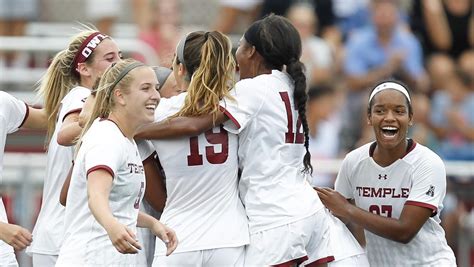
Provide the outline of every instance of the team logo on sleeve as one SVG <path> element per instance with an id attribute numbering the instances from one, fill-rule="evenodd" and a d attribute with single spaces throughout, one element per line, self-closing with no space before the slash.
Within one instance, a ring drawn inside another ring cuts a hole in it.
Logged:
<path id="1" fill-rule="evenodd" d="M 433 197 L 434 196 L 434 192 L 435 188 L 432 184 L 429 189 L 426 193 L 426 195 Z"/>
<path id="2" fill-rule="evenodd" d="M 379 180 L 383 180 L 381 179 L 386 180 L 387 180 L 387 174 L 381 175 L 383 174 L 379 174 L 378 177 Z"/>

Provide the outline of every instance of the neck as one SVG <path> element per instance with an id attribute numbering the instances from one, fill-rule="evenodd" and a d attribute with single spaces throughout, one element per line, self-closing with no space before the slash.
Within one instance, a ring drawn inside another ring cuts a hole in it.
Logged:
<path id="1" fill-rule="evenodd" d="M 92 89 L 94 85 L 94 83 L 91 78 L 87 77 L 81 77 L 81 79 L 79 85 L 86 88 Z"/>
<path id="2" fill-rule="evenodd" d="M 129 120 L 127 120 L 125 116 L 124 116 L 118 112 L 113 112 L 109 115 L 108 119 L 116 123 L 116 124 L 121 131 L 124 135 L 126 137 L 129 139 L 133 139 L 136 131 L 138 127 L 138 125 L 137 125 Z"/>
<path id="3" fill-rule="evenodd" d="M 383 148 L 379 145 L 376 146 L 373 156 L 374 161 L 378 163 L 380 165 L 384 167 L 391 165 L 393 163 L 404 156 L 406 154 L 408 142 L 406 138 L 405 140 L 395 147 L 393 148 Z"/>

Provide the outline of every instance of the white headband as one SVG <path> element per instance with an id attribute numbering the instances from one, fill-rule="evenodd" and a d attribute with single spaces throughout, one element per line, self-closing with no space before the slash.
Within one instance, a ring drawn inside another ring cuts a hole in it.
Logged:
<path id="1" fill-rule="evenodd" d="M 407 89 L 403 86 L 397 83 L 393 82 L 386 82 L 377 86 L 372 92 L 369 98 L 369 104 L 370 102 L 376 94 L 382 91 L 387 89 L 391 89 L 396 90 L 404 94 L 408 100 L 409 103 L 411 103 L 411 100 Z"/>

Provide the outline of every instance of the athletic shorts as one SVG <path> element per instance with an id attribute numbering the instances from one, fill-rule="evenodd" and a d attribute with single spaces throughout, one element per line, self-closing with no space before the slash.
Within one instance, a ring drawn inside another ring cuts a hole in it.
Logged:
<path id="1" fill-rule="evenodd" d="M 321 210 L 308 217 L 292 223 L 270 229 L 255 233 L 250 235 L 250 244 L 248 245 L 245 260 L 245 266 L 260 266 L 264 265 L 283 266 L 291 266 L 295 264 L 325 263 L 334 260 L 333 254 L 329 245 L 330 223 L 324 209 Z"/>
<path id="2" fill-rule="evenodd" d="M 245 246 L 239 246 L 241 247 L 221 248 L 175 253 L 168 256 L 155 256 L 152 266 L 155 267 L 188 266 L 199 267 L 228 266 L 244 267 Z"/>

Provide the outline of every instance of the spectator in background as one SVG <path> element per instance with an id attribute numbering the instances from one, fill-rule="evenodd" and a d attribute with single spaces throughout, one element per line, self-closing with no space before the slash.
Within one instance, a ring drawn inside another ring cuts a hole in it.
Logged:
<path id="1" fill-rule="evenodd" d="M 316 162 L 314 171 L 310 179 L 310 184 L 314 187 L 334 187 L 335 175 L 321 173 L 318 167 L 319 159 L 334 159 L 338 157 L 339 145 L 339 140 L 338 138 L 340 126 L 340 122 L 338 106 L 338 92 L 331 86 L 322 85 L 317 87 L 313 86 L 308 91 L 307 118 L 309 130 L 309 149 L 312 160 Z"/>
<path id="2" fill-rule="evenodd" d="M 318 24 L 318 19 L 314 11 L 314 7 L 306 3 L 299 3 L 291 6 L 288 12 L 287 16 L 290 21 L 295 27 L 300 35 L 302 42 L 302 52 L 301 61 L 305 64 L 308 83 L 309 86 L 327 83 L 334 76 L 333 63 L 333 56 L 332 51 L 328 43 L 322 38 L 315 36 L 316 29 Z"/>
<path id="3" fill-rule="evenodd" d="M 456 65 L 452 58 L 445 54 L 438 53 L 440 54 L 435 54 L 430 57 L 426 62 L 426 67 L 430 83 L 430 88 L 432 92 L 445 89 L 449 85 L 449 81 L 454 72 Z"/>
<path id="4" fill-rule="evenodd" d="M 353 149 L 360 138 L 360 145 L 371 139 L 372 132 L 366 125 L 365 121 L 362 117 L 363 109 L 366 105 L 367 88 L 381 80 L 392 77 L 402 81 L 419 91 L 427 91 L 427 81 L 424 68 L 421 47 L 414 35 L 402 29 L 399 17 L 400 12 L 397 0 L 374 0 L 371 4 L 372 27 L 356 30 L 349 38 L 346 47 L 346 56 L 344 64 L 344 71 L 347 77 L 348 97 L 351 101 L 347 101 L 342 134 L 343 149 Z"/>
<path id="5" fill-rule="evenodd" d="M 458 61 L 458 65 L 460 69 L 471 77 L 471 81 L 474 81 L 474 49 L 472 49 L 465 52 L 459 57 Z M 474 93 L 474 83 L 471 83 L 471 91 L 473 91 Z"/>
<path id="6" fill-rule="evenodd" d="M 109 35 L 113 34 L 113 27 L 120 15 L 120 12 L 123 6 L 122 0 L 102 0 L 98 1 L 94 0 L 86 0 L 85 11 L 88 17 L 97 28 L 101 32 Z"/>
<path id="7" fill-rule="evenodd" d="M 137 25 L 139 33 L 138 38 L 152 47 L 158 56 L 161 66 L 167 67 L 171 67 L 176 46 L 179 41 L 179 37 L 181 34 L 178 28 L 181 19 L 177 0 L 157 1 L 151 2 L 147 0 L 134 0 L 133 3 L 134 15 L 134 19 Z M 145 61 L 146 60 L 135 54 L 134 58 L 141 61 Z"/>
<path id="8" fill-rule="evenodd" d="M 219 9 L 216 20 L 215 25 L 212 27 L 216 30 L 221 32 L 225 34 L 235 33 L 238 23 L 240 18 L 244 18 L 246 22 L 245 28 L 251 23 L 256 20 L 260 7 L 262 0 L 219 0 Z"/>
<path id="9" fill-rule="evenodd" d="M 474 160 L 474 116 L 472 115 L 474 110 L 474 91 L 470 90 L 473 82 L 470 76 L 457 69 L 449 81 L 449 86 L 442 90 L 436 92 L 433 98 L 432 107 L 432 111 L 430 120 L 434 131 L 440 141 L 440 146 L 437 152 L 442 159 L 449 160 Z"/>
<path id="10" fill-rule="evenodd" d="M 437 141 L 436 137 L 431 129 L 430 124 L 431 103 L 429 98 L 425 94 L 421 93 L 413 93 L 412 96 L 413 106 L 415 111 L 413 117 L 414 124 L 408 129 L 410 137 L 417 142 L 428 147 L 433 150 L 436 150 L 437 146 Z"/>
<path id="11" fill-rule="evenodd" d="M 448 0 L 416 0 L 412 2 L 411 23 L 411 27 L 421 41 L 426 57 L 432 54 L 441 52 L 446 53 L 453 58 L 456 59 L 464 52 L 474 47 L 474 23 L 473 4 L 472 0 L 458 0 L 454 1 Z"/>
<path id="12" fill-rule="evenodd" d="M 25 34 L 27 23 L 32 20 L 37 18 L 38 14 L 39 6 L 38 0 L 0 0 L 0 36 L 19 37 Z M 29 55 L 24 52 L 4 52 L 0 51 L 0 69 L 4 67 L 28 67 Z"/>

